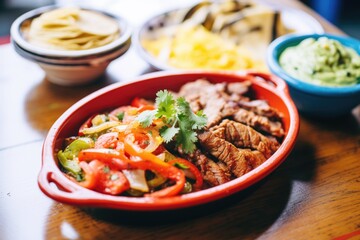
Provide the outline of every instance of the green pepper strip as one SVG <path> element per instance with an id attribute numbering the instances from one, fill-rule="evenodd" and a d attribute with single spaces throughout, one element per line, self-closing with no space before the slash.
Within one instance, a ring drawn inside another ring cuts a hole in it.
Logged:
<path id="1" fill-rule="evenodd" d="M 62 167 L 66 170 L 70 172 L 75 176 L 79 175 L 81 171 L 81 168 L 78 163 L 74 159 L 78 154 L 81 150 L 90 148 L 94 145 L 93 141 L 89 138 L 80 138 L 75 140 L 70 144 L 66 147 L 64 151 L 59 151 L 57 155 L 59 161 Z"/>

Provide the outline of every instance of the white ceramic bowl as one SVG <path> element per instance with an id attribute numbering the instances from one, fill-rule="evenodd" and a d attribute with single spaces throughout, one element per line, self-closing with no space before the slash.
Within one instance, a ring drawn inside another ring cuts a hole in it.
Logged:
<path id="1" fill-rule="evenodd" d="M 110 62 L 124 54 L 129 49 L 131 42 L 131 30 L 128 23 L 122 18 L 103 11 L 86 8 L 86 9 L 104 14 L 116 20 L 119 26 L 120 32 L 120 37 L 108 44 L 97 48 L 82 50 L 57 50 L 44 48 L 36 46 L 28 42 L 24 36 L 21 29 L 24 23 L 36 17 L 45 12 L 60 7 L 55 5 L 35 9 L 24 14 L 17 18 L 13 23 L 11 27 L 11 40 L 16 52 L 23 57 L 38 64 L 46 73 L 48 80 L 56 84 L 68 86 L 81 85 L 88 83 L 96 79 L 103 74 Z"/>
<path id="2" fill-rule="evenodd" d="M 192 7 L 175 9 L 161 13 L 150 18 L 143 23 L 141 27 L 136 30 L 133 35 L 133 43 L 140 56 L 150 65 L 154 68 L 160 70 L 177 70 L 177 68 L 171 65 L 164 59 L 160 59 L 152 54 L 144 47 L 142 42 L 145 40 L 150 40 L 157 39 L 162 36 L 172 36 L 176 30 L 176 29 L 183 21 L 184 17 L 191 8 Z M 295 31 L 293 32 L 306 34 L 313 33 L 317 33 L 322 34 L 324 30 L 320 23 L 315 18 L 300 10 L 277 6 L 269 6 L 280 12 L 283 23 L 287 29 Z M 301 18 L 301 22 L 297 20 Z M 264 51 L 264 58 L 266 54 Z"/>

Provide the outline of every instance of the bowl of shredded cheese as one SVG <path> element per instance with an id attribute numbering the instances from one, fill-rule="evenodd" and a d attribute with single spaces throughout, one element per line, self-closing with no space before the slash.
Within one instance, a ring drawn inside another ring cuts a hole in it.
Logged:
<path id="1" fill-rule="evenodd" d="M 70 86 L 88 83 L 96 79 L 103 74 L 110 62 L 124 54 L 129 49 L 131 42 L 131 30 L 127 22 L 122 18 L 103 11 L 70 6 L 69 7 L 49 6 L 35 9 L 20 16 L 13 23 L 11 29 L 11 35 L 12 43 L 17 53 L 28 60 L 38 63 L 41 68 L 46 72 L 46 78 L 50 81 L 57 84 Z"/>
<path id="2" fill-rule="evenodd" d="M 318 22 L 303 12 L 285 8 L 270 6 L 251 0 L 226 0 L 214 2 L 203 1 L 185 8 L 175 9 L 158 14 L 146 20 L 133 36 L 133 42 L 143 59 L 153 67 L 160 70 L 178 69 L 185 70 L 213 70 L 238 71 L 245 70 L 268 71 L 265 59 L 267 47 L 273 39 L 291 32 L 323 32 L 322 26 Z M 294 24 L 290 19 L 303 19 L 302 23 L 298 21 Z"/>
<path id="3" fill-rule="evenodd" d="M 202 26 L 183 25 L 178 28 L 173 37 L 161 37 L 155 41 L 144 39 L 141 45 L 147 50 L 150 55 L 155 56 L 162 62 L 167 62 L 170 68 L 186 69 L 227 70 L 252 69 L 259 69 L 261 70 L 265 68 L 264 63 L 253 58 L 247 49 L 236 45 L 230 41 L 224 39 L 219 36 L 208 31 Z M 156 68 L 168 68 L 159 66 Z"/>

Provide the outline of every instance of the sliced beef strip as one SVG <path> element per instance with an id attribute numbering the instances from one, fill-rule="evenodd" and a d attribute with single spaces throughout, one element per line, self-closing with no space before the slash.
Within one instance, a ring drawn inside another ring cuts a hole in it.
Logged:
<path id="1" fill-rule="evenodd" d="M 207 115 L 208 121 L 207 126 L 208 128 L 217 124 L 221 121 L 222 117 L 221 112 L 224 107 L 226 103 L 224 98 L 226 85 L 223 83 L 216 84 L 212 84 L 207 81 L 202 79 L 189 83 L 183 86 L 180 90 L 178 95 L 184 97 L 190 104 L 190 106 L 194 112 L 201 110 Z"/>
<path id="2" fill-rule="evenodd" d="M 281 114 L 275 109 L 271 107 L 270 106 L 267 101 L 263 100 L 255 100 L 249 101 L 239 100 L 238 102 L 239 106 L 250 111 L 252 111 L 258 114 L 259 115 L 267 117 L 273 119 L 278 120 L 282 118 Z"/>
<path id="3" fill-rule="evenodd" d="M 201 95 L 203 101 L 201 102 L 205 105 L 208 98 L 212 97 L 214 93 L 222 95 L 226 98 L 230 97 L 232 95 L 236 95 L 241 96 L 248 92 L 251 85 L 250 81 L 239 82 L 227 83 L 221 83 L 213 84 L 208 81 L 204 79 L 200 79 L 193 82 L 188 83 L 182 86 L 178 93 L 179 96 L 182 96 L 188 99 L 192 99 L 197 98 Z"/>
<path id="4" fill-rule="evenodd" d="M 243 95 L 247 93 L 248 92 L 251 85 L 251 82 L 249 81 L 242 81 L 244 82 L 240 82 L 228 83 L 227 86 L 226 90 L 231 96 L 232 94 L 239 95 Z"/>
<path id="5" fill-rule="evenodd" d="M 249 98 L 243 95 L 233 94 L 231 94 L 227 100 L 227 102 L 234 102 L 238 107 L 238 104 L 237 103 L 241 101 L 245 102 L 249 102 L 250 100 Z"/>
<path id="6" fill-rule="evenodd" d="M 201 146 L 213 156 L 221 161 L 225 163 L 232 173 L 237 177 L 241 176 L 253 169 L 252 164 L 254 162 L 262 161 L 264 159 L 257 159 L 259 155 L 251 153 L 252 151 L 244 149 L 239 149 L 229 142 L 222 138 L 217 136 L 211 131 L 207 131 L 198 135 Z"/>
<path id="7" fill-rule="evenodd" d="M 270 135 L 274 136 L 278 138 L 281 138 L 285 135 L 284 130 L 280 121 L 272 121 L 268 118 L 257 114 L 253 112 L 249 111 L 245 109 L 240 108 L 236 111 L 235 111 L 232 117 L 236 121 L 250 126 L 257 130 L 268 133 Z"/>
<path id="8" fill-rule="evenodd" d="M 206 80 L 202 79 L 200 79 L 193 82 L 188 83 L 184 85 L 181 88 L 178 93 L 178 96 L 180 96 L 184 97 L 187 101 L 191 102 L 195 100 L 199 100 L 201 106 L 205 107 L 209 99 L 214 98 L 220 98 L 222 94 L 225 90 L 225 83 L 213 84 L 212 84 Z"/>
<path id="9" fill-rule="evenodd" d="M 188 83 L 182 86 L 178 92 L 178 95 L 183 97 L 192 99 L 194 96 L 198 96 L 200 92 L 201 92 L 205 91 L 203 90 L 209 87 L 213 87 L 213 84 L 212 84 L 208 81 L 204 79 L 200 79 L 193 82 Z"/>
<path id="10" fill-rule="evenodd" d="M 227 182 L 231 180 L 231 174 L 229 170 L 226 165 L 220 162 L 217 163 L 213 161 L 213 160 L 209 158 L 198 149 L 196 149 L 193 153 L 189 154 L 185 154 L 179 147 L 178 151 L 180 155 L 186 159 L 190 160 L 192 162 L 199 168 L 204 180 L 208 185 L 212 186 L 216 186 Z"/>
<path id="11" fill-rule="evenodd" d="M 215 186 L 223 184 L 231 180 L 231 173 L 225 164 L 224 164 L 220 162 L 216 163 L 214 161 L 210 160 L 203 165 L 205 174 L 204 175 L 204 180 L 209 184 L 212 186 Z"/>
<path id="12" fill-rule="evenodd" d="M 207 117 L 207 123 L 206 127 L 209 128 L 220 123 L 220 122 L 223 118 L 223 116 L 222 111 L 226 103 L 223 98 L 211 98 L 213 99 L 209 99 L 204 109 L 203 108 L 203 112 Z"/>
<path id="13" fill-rule="evenodd" d="M 228 102 L 227 102 L 222 110 L 221 115 L 224 117 L 222 118 L 227 118 L 231 117 L 238 111 L 240 107 L 238 106 L 236 102 L 230 101 Z"/>
<path id="14" fill-rule="evenodd" d="M 254 155 L 254 157 L 250 159 L 250 164 L 252 167 L 254 169 L 259 166 L 268 159 L 264 156 L 264 154 L 259 151 L 255 150 L 256 151 L 251 151 L 252 155 Z"/>
<path id="15" fill-rule="evenodd" d="M 218 126 L 213 129 L 217 132 L 222 132 L 218 134 L 229 142 L 230 142 L 239 148 L 249 148 L 255 150 L 257 150 L 263 154 L 267 158 L 271 157 L 271 155 L 279 148 L 279 144 L 276 140 L 268 138 L 255 130 L 251 127 L 238 122 L 232 121 L 233 120 L 224 119 Z"/>

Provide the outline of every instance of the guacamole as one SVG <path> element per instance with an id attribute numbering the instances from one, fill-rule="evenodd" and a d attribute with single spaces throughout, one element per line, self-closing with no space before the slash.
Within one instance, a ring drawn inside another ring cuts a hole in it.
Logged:
<path id="1" fill-rule="evenodd" d="M 299 45 L 285 49 L 279 59 L 280 66 L 290 75 L 300 80 L 319 85 L 332 86 L 345 86 L 360 83 L 360 57 L 355 50 L 346 47 L 336 40 L 330 39 L 326 37 L 320 37 L 319 39 L 309 38 L 302 41 Z"/>

